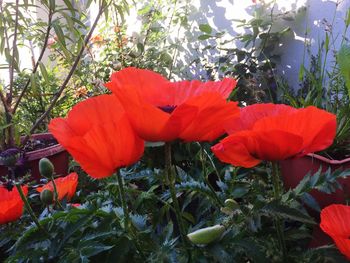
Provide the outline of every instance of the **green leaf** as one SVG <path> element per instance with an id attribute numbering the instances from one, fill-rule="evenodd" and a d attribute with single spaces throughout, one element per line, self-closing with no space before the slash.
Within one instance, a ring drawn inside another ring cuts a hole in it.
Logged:
<path id="1" fill-rule="evenodd" d="M 309 224 L 316 224 L 312 217 L 309 216 L 303 213 L 299 210 L 280 203 L 277 201 L 272 201 L 261 209 L 262 212 L 275 217 L 293 220 L 296 221 Z"/>
<path id="2" fill-rule="evenodd" d="M 199 27 L 200 31 L 201 31 L 207 34 L 211 34 L 212 30 L 211 26 L 208 24 L 200 24 Z"/>
<path id="3" fill-rule="evenodd" d="M 55 32 L 57 36 L 59 42 L 65 47 L 66 47 L 66 43 L 64 34 L 62 28 L 56 23 L 54 23 L 52 24 Z"/>
<path id="4" fill-rule="evenodd" d="M 325 44 L 325 49 L 327 53 L 329 49 L 329 37 L 328 33 L 326 33 Z"/>
<path id="5" fill-rule="evenodd" d="M 75 9 L 72 4 L 70 0 L 63 0 L 68 9 L 73 13 L 75 12 Z"/>
<path id="6" fill-rule="evenodd" d="M 84 242 L 83 244 L 79 244 L 80 250 L 79 248 L 81 256 L 90 257 L 96 255 L 101 252 L 107 250 L 109 250 L 115 246 L 109 246 L 96 242 L 92 242 L 86 243 Z"/>
<path id="7" fill-rule="evenodd" d="M 347 28 L 350 24 L 350 7 L 347 12 L 347 17 L 345 21 L 345 24 Z"/>
<path id="8" fill-rule="evenodd" d="M 45 81 L 46 85 L 49 85 L 49 77 L 44 64 L 40 61 L 39 63 L 40 71 Z"/>
<path id="9" fill-rule="evenodd" d="M 304 203 L 311 208 L 319 212 L 320 212 L 321 209 L 315 198 L 311 195 L 307 193 L 305 193 L 301 198 L 302 202 Z"/>
<path id="10" fill-rule="evenodd" d="M 139 42 L 138 44 L 137 42 L 137 46 L 138 52 L 142 54 L 144 51 L 144 45 L 143 44 Z"/>
<path id="11" fill-rule="evenodd" d="M 32 92 L 35 94 L 38 94 L 38 92 L 36 80 L 36 73 L 34 73 L 30 75 L 30 80 Z"/>
<path id="12" fill-rule="evenodd" d="M 302 81 L 304 77 L 305 68 L 304 65 L 301 65 L 299 70 L 298 77 L 299 81 Z"/>
<path id="13" fill-rule="evenodd" d="M 350 95 L 350 45 L 342 45 L 337 55 L 337 58 L 340 70 L 341 73 L 344 78 L 348 92 L 349 97 Z"/>
<path id="14" fill-rule="evenodd" d="M 56 6 L 55 0 L 49 0 L 49 6 L 50 10 L 54 11 Z"/>
<path id="15" fill-rule="evenodd" d="M 205 40 L 213 37 L 210 35 L 200 35 L 198 38 L 198 40 Z"/>

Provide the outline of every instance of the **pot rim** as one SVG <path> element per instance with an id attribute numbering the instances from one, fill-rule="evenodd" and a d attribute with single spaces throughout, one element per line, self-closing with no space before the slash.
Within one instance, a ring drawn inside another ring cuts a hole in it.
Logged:
<path id="1" fill-rule="evenodd" d="M 319 160 L 329 164 L 336 165 L 341 165 L 345 163 L 350 162 L 350 158 L 340 159 L 342 160 L 330 159 L 328 158 L 314 153 L 310 153 L 305 156 L 308 156 L 310 158 Z"/>
<path id="2" fill-rule="evenodd" d="M 46 157 L 54 155 L 61 152 L 65 151 L 65 149 L 58 143 L 55 145 L 53 145 L 45 148 L 27 152 L 26 153 L 27 160 L 30 161 L 43 158 L 44 157 Z M 37 133 L 39 134 L 34 134 L 30 136 L 33 138 L 53 138 L 53 135 L 50 133 Z"/>

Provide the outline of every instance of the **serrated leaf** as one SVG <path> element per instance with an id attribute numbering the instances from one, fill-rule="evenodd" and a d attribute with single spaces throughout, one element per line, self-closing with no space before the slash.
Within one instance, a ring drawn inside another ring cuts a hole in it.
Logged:
<path id="1" fill-rule="evenodd" d="M 292 220 L 304 223 L 311 224 L 316 224 L 312 217 L 309 216 L 303 213 L 299 210 L 280 203 L 276 201 L 272 201 L 272 202 L 264 206 L 261 210 L 262 212 L 266 213 L 271 216 Z"/>
<path id="2" fill-rule="evenodd" d="M 98 254 L 103 251 L 109 250 L 113 248 L 115 246 L 109 246 L 96 242 L 92 242 L 88 244 L 87 244 L 83 247 L 78 250 L 80 250 L 80 254 L 86 257 L 90 257 Z"/>
<path id="3" fill-rule="evenodd" d="M 302 202 L 306 204 L 309 207 L 319 212 L 321 209 L 319 205 L 314 197 L 308 193 L 305 193 L 305 194 L 301 196 L 301 198 Z"/>

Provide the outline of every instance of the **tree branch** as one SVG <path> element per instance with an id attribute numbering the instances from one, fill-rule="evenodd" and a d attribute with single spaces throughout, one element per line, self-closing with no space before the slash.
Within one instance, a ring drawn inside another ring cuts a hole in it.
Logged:
<path id="1" fill-rule="evenodd" d="M 46 111 L 44 112 L 40 118 L 38 118 L 30 130 L 29 134 L 32 134 L 40 124 L 47 116 L 51 111 L 64 90 L 69 82 L 79 63 L 85 49 L 91 37 L 93 32 L 96 27 L 99 20 L 104 11 L 104 9 L 109 5 L 104 5 L 102 4 L 97 15 L 95 20 L 89 32 L 86 36 L 84 40 L 84 44 L 81 48 L 65 80 L 62 84 L 60 88 L 55 95 Z M 26 135 L 26 136 L 22 142 L 22 147 L 27 142 L 30 136 L 31 135 Z"/>
<path id="2" fill-rule="evenodd" d="M 47 47 L 48 40 L 50 35 L 52 18 L 53 14 L 53 11 L 50 7 L 48 17 L 48 25 L 45 36 L 44 41 L 43 47 L 36 63 L 33 69 L 32 74 L 35 74 L 42 59 L 44 54 Z M 27 90 L 31 81 L 31 77 L 30 79 L 29 77 L 25 85 L 16 101 L 14 106 L 12 110 L 11 109 L 12 114 L 15 114 L 20 102 Z"/>

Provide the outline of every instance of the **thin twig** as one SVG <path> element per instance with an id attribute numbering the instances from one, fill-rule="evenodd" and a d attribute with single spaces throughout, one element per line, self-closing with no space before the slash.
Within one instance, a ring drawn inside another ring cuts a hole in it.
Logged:
<path id="1" fill-rule="evenodd" d="M 5 102 L 4 104 L 6 105 L 5 110 L 7 107 L 7 111 L 5 112 L 6 120 L 7 124 L 10 124 L 12 121 L 12 116 L 10 108 L 12 103 L 12 99 L 14 86 L 14 66 L 15 62 L 18 63 L 18 61 L 15 61 L 15 58 L 16 50 L 18 55 L 17 44 L 17 38 L 19 11 L 19 0 L 16 0 L 15 7 L 15 21 L 13 37 L 12 48 L 12 54 L 11 61 L 9 65 L 9 89 L 7 93 L 6 92 Z M 6 142 L 7 146 L 12 146 L 14 142 L 13 130 L 13 126 L 11 125 L 5 130 L 5 134 L 7 131 L 8 135 L 8 141 Z M 9 45 L 9 49 L 10 51 L 10 47 Z"/>
<path id="2" fill-rule="evenodd" d="M 84 45 L 81 48 L 65 80 L 62 84 L 60 88 L 55 95 L 46 111 L 44 112 L 40 118 L 38 118 L 30 130 L 29 134 L 32 134 L 41 123 L 48 115 L 51 111 L 64 90 L 69 82 L 79 63 L 85 49 L 98 22 L 104 10 L 108 5 L 102 5 L 92 26 L 84 41 Z M 22 143 L 22 147 L 27 142 L 30 136 L 31 135 L 26 135 Z"/>
<path id="3" fill-rule="evenodd" d="M 50 34 L 51 28 L 52 28 L 51 24 L 53 15 L 53 11 L 50 7 L 48 17 L 48 24 L 44 40 L 43 48 L 42 48 L 37 61 L 33 69 L 32 74 L 35 74 L 42 59 L 44 55 L 45 51 L 47 47 L 48 41 Z M 30 79 L 29 77 L 25 85 L 16 101 L 14 106 L 11 112 L 12 112 L 13 115 L 16 111 L 18 107 L 20 102 L 27 90 L 31 81 L 31 77 Z"/>
<path id="4" fill-rule="evenodd" d="M 16 0 L 15 11 L 15 22 L 13 38 L 12 53 L 12 55 L 10 67 L 10 83 L 8 99 L 9 104 L 11 104 L 12 100 L 14 81 L 14 70 L 15 56 L 15 52 L 17 49 L 17 36 L 18 26 L 19 8 L 19 0 Z"/>

